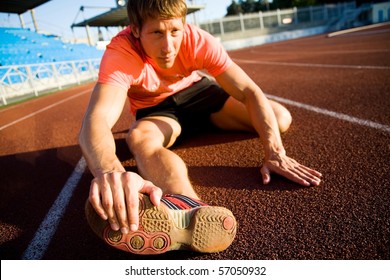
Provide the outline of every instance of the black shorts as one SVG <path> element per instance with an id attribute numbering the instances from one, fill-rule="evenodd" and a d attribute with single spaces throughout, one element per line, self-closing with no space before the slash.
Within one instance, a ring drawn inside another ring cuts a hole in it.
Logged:
<path id="1" fill-rule="evenodd" d="M 210 115 L 221 110 L 229 96 L 222 88 L 212 81 L 205 77 L 191 86 L 169 97 L 160 103 L 154 106 L 137 110 L 136 115 L 136 119 L 138 120 L 142 118 L 154 116 L 163 116 L 172 118 L 179 122 L 183 130 L 198 130 L 209 124 Z"/>

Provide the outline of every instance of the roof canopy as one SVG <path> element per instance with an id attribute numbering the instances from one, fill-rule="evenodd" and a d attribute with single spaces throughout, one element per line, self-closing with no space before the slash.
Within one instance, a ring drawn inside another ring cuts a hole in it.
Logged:
<path id="1" fill-rule="evenodd" d="M 26 1 L 14 0 L 1 0 L 0 3 L 0 12 L 3 13 L 9 13 L 22 14 L 29 10 L 34 9 L 34 8 L 43 4 L 50 1 L 51 0 L 30 0 Z"/>
<path id="2" fill-rule="evenodd" d="M 107 12 L 85 20 L 81 22 L 72 24 L 71 28 L 76 27 L 90 26 L 97 27 L 106 27 L 127 26 L 128 24 L 127 10 L 126 7 L 119 7 L 117 8 L 112 8 Z M 201 5 L 188 5 L 188 14 L 198 11 L 205 7 Z"/>

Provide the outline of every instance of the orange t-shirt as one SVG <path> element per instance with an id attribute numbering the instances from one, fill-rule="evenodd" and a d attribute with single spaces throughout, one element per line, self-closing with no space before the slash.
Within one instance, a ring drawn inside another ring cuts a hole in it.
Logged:
<path id="1" fill-rule="evenodd" d="M 197 27 L 186 23 L 182 44 L 173 66 L 169 71 L 161 72 L 155 69 L 149 62 L 143 51 L 139 41 L 132 35 L 130 27 L 128 27 L 119 33 L 112 39 L 103 56 L 100 67 L 98 81 L 100 83 L 109 84 L 121 87 L 127 90 L 133 115 L 139 109 L 153 106 L 161 102 L 169 96 L 174 94 L 190 86 L 201 78 L 197 70 L 207 70 L 210 75 L 217 76 L 222 73 L 231 65 L 232 61 L 222 46 L 213 36 Z"/>

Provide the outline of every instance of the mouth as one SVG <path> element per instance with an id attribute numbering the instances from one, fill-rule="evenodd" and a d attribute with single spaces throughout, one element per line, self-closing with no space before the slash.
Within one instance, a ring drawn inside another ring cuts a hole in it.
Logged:
<path id="1" fill-rule="evenodd" d="M 174 60 L 175 58 L 175 56 L 174 55 L 170 55 L 170 56 L 159 57 L 159 59 L 165 62 L 170 62 Z"/>

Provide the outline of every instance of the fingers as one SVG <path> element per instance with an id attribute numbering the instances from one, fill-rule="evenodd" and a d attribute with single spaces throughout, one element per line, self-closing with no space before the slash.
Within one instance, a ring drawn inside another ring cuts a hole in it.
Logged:
<path id="1" fill-rule="evenodd" d="M 312 181 L 300 168 L 301 167 L 294 167 L 296 168 L 287 171 L 285 177 L 301 185 L 306 186 L 310 186 Z"/>
<path id="2" fill-rule="evenodd" d="M 312 185 L 317 186 L 320 184 L 322 175 L 321 173 L 302 165 L 299 165 L 298 169 L 300 177 L 306 181 L 308 185 Z"/>
<path id="3" fill-rule="evenodd" d="M 127 173 L 125 177 L 126 179 L 124 185 L 128 186 L 133 185 L 133 188 L 126 188 L 127 193 L 126 194 L 127 210 L 130 227 L 130 231 L 137 231 L 139 224 L 139 210 L 138 212 L 139 206 L 139 193 L 144 193 L 149 195 L 152 203 L 156 206 L 159 206 L 162 194 L 162 190 L 149 181 L 142 179 L 138 174 L 132 173 Z"/>
<path id="4" fill-rule="evenodd" d="M 145 193 L 149 195 L 152 203 L 154 204 L 152 205 L 159 206 L 160 204 L 161 198 L 163 193 L 161 189 L 155 186 L 152 182 L 148 181 L 144 181 L 144 183 L 141 189 L 140 190 L 141 193 Z"/>
<path id="5" fill-rule="evenodd" d="M 322 176 L 323 175 L 319 172 L 308 167 L 301 165 L 302 168 L 312 176 L 316 178 L 321 178 Z"/>
<path id="6" fill-rule="evenodd" d="M 128 217 L 127 218 L 129 222 L 130 230 L 130 231 L 134 231 L 138 230 L 139 222 L 139 185 L 140 183 L 138 178 L 131 173 L 127 173 L 123 175 L 123 180 L 122 182 L 125 187 L 126 200 L 127 208 L 127 213 Z M 131 187 L 132 183 L 136 187 L 134 188 Z"/>
<path id="7" fill-rule="evenodd" d="M 146 181 L 136 173 L 130 172 L 111 172 L 102 175 L 92 180 L 89 196 L 89 200 L 97 213 L 102 219 L 107 220 L 113 230 L 121 230 L 122 233 L 126 234 L 130 231 L 135 231 L 138 229 L 139 221 L 139 193 L 144 193 L 149 195 L 151 200 L 154 205 L 159 206 L 162 194 L 162 190 L 149 181 Z"/>
<path id="8" fill-rule="evenodd" d="M 263 166 L 261 169 L 261 172 L 263 180 L 263 184 L 265 184 L 265 185 L 269 183 L 271 178 L 269 169 L 264 165 Z"/>
<path id="9" fill-rule="evenodd" d="M 89 195 L 89 201 L 96 212 L 103 220 L 107 220 L 109 218 L 108 217 L 101 203 L 100 196 L 99 188 L 99 184 L 97 182 L 95 178 L 91 183 Z"/>
<path id="10" fill-rule="evenodd" d="M 286 156 L 283 156 L 276 159 L 265 161 L 261 169 L 261 173 L 263 178 L 263 183 L 268 184 L 270 180 L 270 176 L 271 172 L 281 175 L 294 182 L 304 186 L 318 186 L 321 182 L 321 178 L 322 174 L 317 171 L 300 164 L 296 161 Z"/>
<path id="11" fill-rule="evenodd" d="M 104 209 L 107 215 L 109 223 L 112 229 L 116 231 L 120 229 L 119 223 L 116 214 L 117 214 L 114 208 L 114 197 L 115 199 L 115 206 L 120 208 L 117 200 L 120 194 L 118 194 L 117 185 L 116 186 L 117 181 L 112 173 L 107 173 L 97 179 L 100 188 L 101 202 Z"/>
<path id="12" fill-rule="evenodd" d="M 120 173 L 109 173 L 107 177 L 108 177 L 112 193 L 113 203 L 113 207 L 110 207 L 113 209 L 114 213 L 112 217 L 113 221 L 111 224 L 111 228 L 114 230 L 118 230 L 120 229 L 123 234 L 127 234 L 129 230 L 127 215 L 127 210 L 125 200 L 125 196 L 121 177 Z"/>

